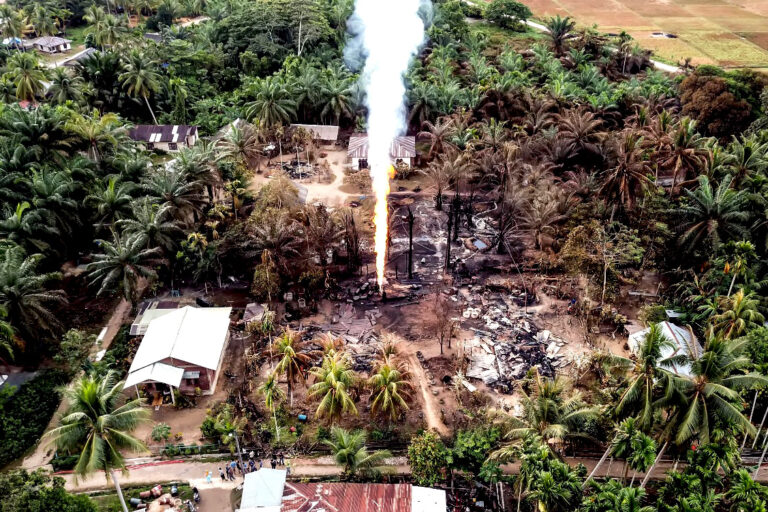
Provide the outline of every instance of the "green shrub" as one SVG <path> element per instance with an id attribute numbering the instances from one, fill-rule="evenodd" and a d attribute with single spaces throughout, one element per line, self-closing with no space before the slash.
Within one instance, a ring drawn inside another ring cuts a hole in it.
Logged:
<path id="1" fill-rule="evenodd" d="M 0 465 L 3 466 L 21 456 L 35 444 L 40 438 L 60 403 L 61 397 L 57 388 L 67 383 L 68 379 L 67 373 L 60 370 L 47 370 L 21 386 L 18 391 L 11 395 L 5 394 L 0 400 Z"/>
<path id="2" fill-rule="evenodd" d="M 218 437 L 215 427 L 215 420 L 212 416 L 207 416 L 202 423 L 200 429 L 202 433 L 203 437 L 211 439 Z"/>
<path id="3" fill-rule="evenodd" d="M 60 471 L 73 469 L 79 459 L 79 455 L 69 455 L 65 456 L 54 457 L 50 462 L 52 466 L 54 471 Z"/>
<path id="4" fill-rule="evenodd" d="M 159 423 L 152 428 L 151 437 L 154 441 L 159 442 L 167 440 L 170 437 L 171 429 L 169 425 L 165 423 Z"/>

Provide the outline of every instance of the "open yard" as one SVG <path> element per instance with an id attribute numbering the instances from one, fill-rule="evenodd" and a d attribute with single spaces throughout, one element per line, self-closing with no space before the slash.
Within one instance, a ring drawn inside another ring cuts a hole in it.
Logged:
<path id="1" fill-rule="evenodd" d="M 583 25 L 597 25 L 604 32 L 618 33 L 624 30 L 632 35 L 641 46 L 651 49 L 661 59 L 675 64 L 690 56 L 695 64 L 717 64 L 727 68 L 740 67 L 768 68 L 768 0 L 652 0 L 641 2 L 633 0 L 527 0 L 526 3 L 537 17 L 543 17 L 557 15 L 570 16 Z M 654 33 L 674 34 L 677 38 L 660 37 Z"/>

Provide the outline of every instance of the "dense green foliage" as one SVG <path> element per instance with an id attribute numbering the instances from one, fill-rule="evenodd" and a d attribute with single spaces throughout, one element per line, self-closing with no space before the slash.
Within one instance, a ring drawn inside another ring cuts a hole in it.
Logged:
<path id="1" fill-rule="evenodd" d="M 67 492 L 64 488 L 65 479 L 58 477 L 51 477 L 43 469 L 30 473 L 25 470 L 15 470 L 10 472 L 0 474 L 0 511 L 5 512 L 96 512 L 97 508 L 87 495 L 74 495 Z"/>
<path id="2" fill-rule="evenodd" d="M 67 382 L 69 375 L 57 370 L 48 370 L 41 373 L 15 390 L 4 390 L 0 399 L 0 435 L 4 441 L 0 445 L 0 465 L 4 465 L 21 456 L 39 440 L 60 402 L 60 396 L 58 388 Z"/>

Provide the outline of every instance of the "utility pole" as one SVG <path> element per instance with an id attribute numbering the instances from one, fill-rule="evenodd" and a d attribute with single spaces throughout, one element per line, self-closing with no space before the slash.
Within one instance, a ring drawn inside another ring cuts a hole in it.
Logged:
<path id="1" fill-rule="evenodd" d="M 242 452 L 240 448 L 239 441 L 239 439 L 236 432 L 230 432 L 230 434 L 229 435 L 235 439 L 237 452 L 238 452 L 238 457 L 243 477 L 244 478 L 245 473 L 244 469 L 245 467 L 242 458 Z"/>
<path id="2" fill-rule="evenodd" d="M 409 228 L 409 247 L 408 251 L 407 272 L 409 280 L 413 279 L 413 229 L 415 218 L 409 205 L 408 210 L 408 214 L 406 218 Z"/>
<path id="3" fill-rule="evenodd" d="M 458 237 L 461 218 L 461 199 L 458 193 L 454 197 L 452 206 L 451 207 L 451 212 L 455 217 L 453 221 L 453 229 L 454 227 L 453 236 L 453 240 L 454 242 L 458 241 Z"/>

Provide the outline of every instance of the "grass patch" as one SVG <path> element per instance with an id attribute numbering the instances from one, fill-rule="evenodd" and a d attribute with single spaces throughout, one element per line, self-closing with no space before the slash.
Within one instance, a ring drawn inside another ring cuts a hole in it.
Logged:
<path id="1" fill-rule="evenodd" d="M 549 40 L 547 34 L 526 26 L 524 31 L 514 31 L 486 22 L 470 23 L 470 31 L 474 34 L 482 33 L 488 35 L 490 46 L 500 48 L 508 44 L 517 50 L 527 50 L 537 42 Z"/>
<path id="2" fill-rule="evenodd" d="M 90 496 L 92 500 L 96 505 L 98 512 L 123 512 L 118 497 L 115 491 L 105 491 L 104 493 Z M 126 503 L 131 510 L 134 508 L 129 505 L 130 498 L 139 498 L 139 493 L 150 490 L 153 486 L 134 486 L 132 487 L 122 487 L 123 493 Z M 178 496 L 183 502 L 192 498 L 192 488 L 186 483 L 175 483 L 180 491 Z M 163 484 L 163 493 L 170 492 L 171 485 L 175 482 L 167 484 Z"/>
<path id="3" fill-rule="evenodd" d="M 73 49 L 78 46 L 84 45 L 88 27 L 89 26 L 83 26 L 68 28 L 66 32 L 66 38 L 72 40 L 72 45 Z"/>

